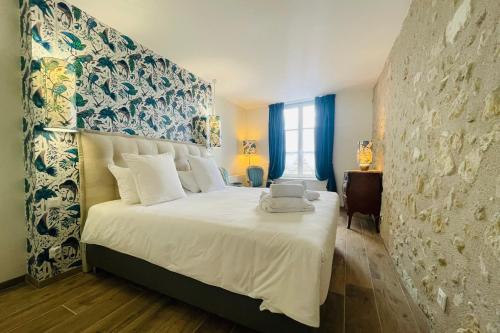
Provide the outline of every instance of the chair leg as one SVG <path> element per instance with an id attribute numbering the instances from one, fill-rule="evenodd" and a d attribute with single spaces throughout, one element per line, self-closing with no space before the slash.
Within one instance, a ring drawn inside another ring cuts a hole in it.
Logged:
<path id="1" fill-rule="evenodd" d="M 353 213 L 352 215 L 352 213 L 348 213 L 348 227 L 346 228 L 350 229 L 352 218 Z"/>

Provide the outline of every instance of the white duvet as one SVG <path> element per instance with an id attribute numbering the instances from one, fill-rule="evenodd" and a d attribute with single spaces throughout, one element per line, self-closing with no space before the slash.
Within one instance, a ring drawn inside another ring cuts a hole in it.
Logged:
<path id="1" fill-rule="evenodd" d="M 316 212 L 286 213 L 266 213 L 257 208 L 262 188 L 250 188 L 227 187 L 222 191 L 190 195 L 186 198 L 147 207 L 139 205 L 127 205 L 118 200 L 99 204 L 90 208 L 82 236 L 82 242 L 99 245 L 140 258 L 169 270 L 236 293 L 263 300 L 260 308 L 284 314 L 297 321 L 310 326 L 318 327 L 320 322 L 319 306 L 326 300 L 330 280 L 339 206 L 338 194 L 323 191 L 319 200 L 314 202 Z"/>

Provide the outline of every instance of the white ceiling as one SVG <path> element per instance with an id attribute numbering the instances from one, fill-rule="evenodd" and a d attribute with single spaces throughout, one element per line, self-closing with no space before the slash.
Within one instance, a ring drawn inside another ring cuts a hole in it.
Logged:
<path id="1" fill-rule="evenodd" d="M 137 41 L 207 80 L 217 79 L 216 92 L 235 104 L 247 109 L 275 102 L 304 99 L 358 85 L 374 84 L 382 68 L 409 8 L 410 0 L 188 0 L 69 0 L 74 4 L 105 23 L 128 35 Z"/>

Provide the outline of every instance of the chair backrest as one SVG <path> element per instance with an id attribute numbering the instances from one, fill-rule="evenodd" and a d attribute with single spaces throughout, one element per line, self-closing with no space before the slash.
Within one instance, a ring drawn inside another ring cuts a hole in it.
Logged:
<path id="1" fill-rule="evenodd" d="M 219 167 L 219 170 L 224 181 L 225 185 L 230 185 L 229 172 L 223 167 Z"/>
<path id="2" fill-rule="evenodd" d="M 250 186 L 253 187 L 261 187 L 263 184 L 264 170 L 262 167 L 258 166 L 249 166 L 247 169 L 247 176 L 250 182 Z"/>

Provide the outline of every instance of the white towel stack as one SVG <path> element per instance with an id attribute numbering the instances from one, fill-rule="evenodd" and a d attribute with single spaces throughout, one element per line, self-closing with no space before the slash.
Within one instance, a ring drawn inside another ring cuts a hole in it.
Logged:
<path id="1" fill-rule="evenodd" d="M 314 211 L 315 209 L 314 205 L 310 203 L 310 201 L 319 199 L 319 193 L 317 192 L 306 190 L 305 183 L 272 184 L 270 188 L 270 193 L 264 191 L 261 195 L 259 205 L 262 210 L 272 213 L 297 212 L 303 212 Z"/>
<path id="2" fill-rule="evenodd" d="M 300 198 L 304 197 L 305 189 L 303 185 L 301 184 L 272 184 L 270 187 L 270 192 L 272 197 L 274 198 L 285 197 L 289 197 Z"/>
<path id="3" fill-rule="evenodd" d="M 288 181 L 280 183 L 281 186 L 281 184 L 286 185 L 292 185 L 290 184 L 302 185 L 304 189 L 304 195 L 307 200 L 311 201 L 318 200 L 320 196 L 320 193 L 316 191 L 308 190 L 307 188 L 307 184 L 305 180 L 291 180 L 293 181 Z"/>
<path id="4" fill-rule="evenodd" d="M 262 192 L 260 199 L 259 205 L 261 209 L 267 212 L 272 213 L 300 212 L 314 211 L 315 207 L 308 200 L 303 197 L 272 197 L 271 193 Z"/>
<path id="5" fill-rule="evenodd" d="M 316 191 L 306 190 L 305 191 L 305 196 L 307 200 L 311 201 L 318 200 L 320 196 L 320 193 Z"/>

